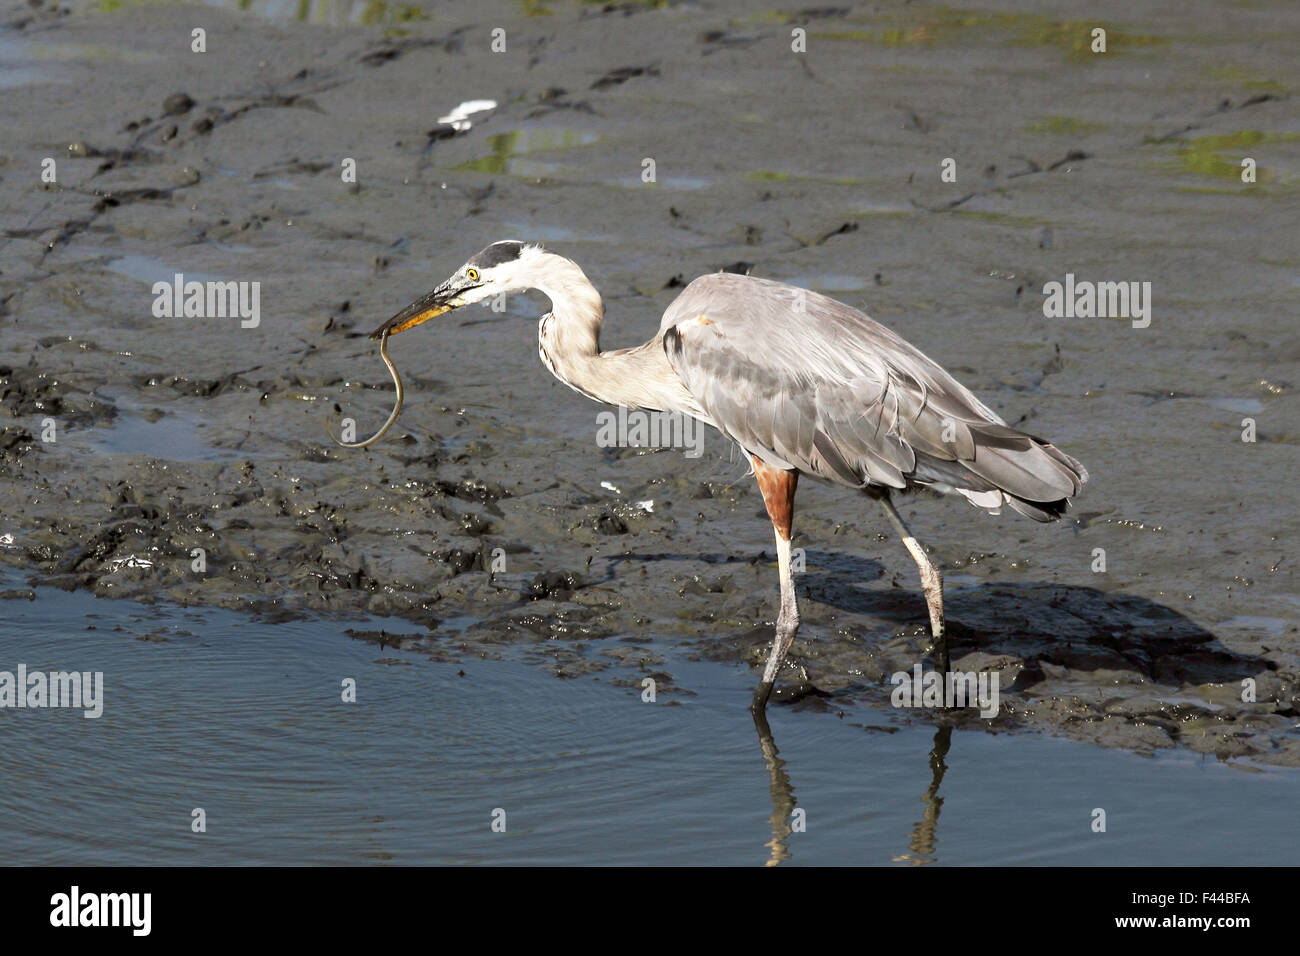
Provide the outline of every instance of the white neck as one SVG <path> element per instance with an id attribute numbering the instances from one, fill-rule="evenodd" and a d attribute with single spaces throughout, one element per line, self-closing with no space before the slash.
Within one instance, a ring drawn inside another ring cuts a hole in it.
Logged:
<path id="1" fill-rule="evenodd" d="M 552 309 L 539 323 L 539 351 L 543 362 L 558 379 L 586 396 L 608 404 L 664 411 L 679 411 L 702 418 L 702 413 L 669 365 L 658 336 L 635 348 L 600 352 L 599 336 L 604 314 L 602 298 L 578 265 L 567 259 L 548 252 L 533 253 L 533 263 L 522 280 L 551 299 Z"/>
<path id="2" fill-rule="evenodd" d="M 551 353 L 558 360 L 599 355 L 599 334 L 604 314 L 603 302 L 599 293 L 579 266 L 567 258 L 547 252 L 534 253 L 529 269 L 521 280 L 551 299 L 551 312 L 542 318 L 543 345 L 548 339 L 556 344 Z"/>

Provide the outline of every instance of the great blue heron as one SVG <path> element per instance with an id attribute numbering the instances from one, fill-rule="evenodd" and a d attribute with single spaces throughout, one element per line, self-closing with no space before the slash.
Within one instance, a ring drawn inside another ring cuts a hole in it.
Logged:
<path id="1" fill-rule="evenodd" d="M 1059 518 L 1088 477 L 1083 465 L 1045 441 L 1010 427 L 946 371 L 906 341 L 860 311 L 816 293 L 774 281 L 730 273 L 705 274 L 691 282 L 664 313 L 657 336 L 638 347 L 600 351 L 603 299 L 576 263 L 538 246 L 508 239 L 487 246 L 430 293 L 404 309 L 374 332 L 401 396 L 401 382 L 387 355 L 388 337 L 460 307 L 504 293 L 535 289 L 550 298 L 552 309 L 539 320 L 539 352 L 544 365 L 561 381 L 593 400 L 634 409 L 684 414 L 712 426 L 741 447 L 750 460 L 775 532 L 781 599 L 773 643 L 753 704 L 763 710 L 800 622 L 791 569 L 791 531 L 797 482 L 801 473 L 864 491 L 879 504 L 918 566 L 930 617 L 933 647 L 945 674 L 949 669 L 940 574 L 892 504 L 891 491 L 923 486 L 966 497 L 975 506 L 994 511 L 1005 505 L 1042 523 Z M 352 447 L 365 446 L 381 437 L 396 419 L 396 409 L 377 435 Z"/>

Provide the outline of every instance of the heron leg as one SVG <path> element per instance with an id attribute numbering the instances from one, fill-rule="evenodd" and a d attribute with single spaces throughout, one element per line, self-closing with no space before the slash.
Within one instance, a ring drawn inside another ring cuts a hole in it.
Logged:
<path id="1" fill-rule="evenodd" d="M 778 558 L 781 598 L 773 643 L 762 679 L 754 694 L 753 709 L 760 711 L 764 709 L 783 660 L 793 641 L 799 625 L 799 616 L 791 568 L 791 533 L 795 492 L 797 487 L 798 473 L 773 467 L 754 456 L 753 461 L 756 478 L 774 528 Z"/>
<path id="2" fill-rule="evenodd" d="M 941 671 L 946 675 L 950 669 L 949 653 L 945 627 L 942 590 L 942 576 L 938 568 L 930 561 L 923 548 L 910 531 L 886 493 L 878 499 L 890 522 L 918 566 L 922 586 L 929 612 L 933 641 L 932 650 L 936 654 Z"/>

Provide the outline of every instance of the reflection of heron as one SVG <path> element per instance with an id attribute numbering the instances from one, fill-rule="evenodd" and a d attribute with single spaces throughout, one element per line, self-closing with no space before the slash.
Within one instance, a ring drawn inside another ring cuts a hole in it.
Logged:
<path id="1" fill-rule="evenodd" d="M 937 826 L 944 799 L 938 795 L 947 766 L 945 761 L 951 742 L 952 726 L 945 723 L 937 728 L 929 758 L 932 775 L 931 784 L 921 798 L 924 805 L 922 817 L 913 828 L 909 842 L 910 853 L 895 857 L 893 862 L 905 862 L 916 867 L 937 861 Z"/>
<path id="2" fill-rule="evenodd" d="M 754 708 L 752 714 L 769 776 L 769 785 L 773 809 L 770 819 L 772 838 L 766 845 L 771 852 L 765 866 L 776 866 L 791 858 L 788 840 L 793 831 L 791 818 L 796 808 L 796 804 L 793 787 L 789 775 L 785 769 L 785 762 L 779 755 L 765 712 L 765 708 Z"/>
<path id="3" fill-rule="evenodd" d="M 601 296 L 574 262 L 533 245 L 507 240 L 487 246 L 430 293 L 401 311 L 374 333 L 386 347 L 388 337 L 459 307 L 504 293 L 535 289 L 550 297 L 553 309 L 539 321 L 540 359 L 563 383 L 597 401 L 639 409 L 685 414 L 715 427 L 748 454 L 776 534 L 781 596 L 774 641 L 754 703 L 764 707 L 799 623 L 791 566 L 790 539 L 795 491 L 800 473 L 859 489 L 878 501 L 919 568 L 940 667 L 948 669 L 940 575 L 893 506 L 890 492 L 920 485 L 963 496 L 977 506 L 995 511 L 1005 505 L 1041 522 L 1059 518 L 1088 475 L 1084 467 L 1046 441 L 1015 430 L 919 350 L 857 310 L 819 294 L 768 280 L 720 272 L 693 280 L 664 313 L 658 335 L 639 347 L 602 351 L 598 348 L 603 309 Z M 380 438 L 395 418 L 390 421 L 361 447 Z"/>

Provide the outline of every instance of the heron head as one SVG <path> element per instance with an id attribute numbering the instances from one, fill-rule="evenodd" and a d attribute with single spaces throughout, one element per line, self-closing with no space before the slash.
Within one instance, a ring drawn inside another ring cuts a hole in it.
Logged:
<path id="1" fill-rule="evenodd" d="M 396 334 L 460 307 L 487 299 L 500 293 L 516 291 L 529 285 L 523 279 L 528 259 L 525 253 L 537 249 L 516 240 L 505 240 L 491 244 L 472 257 L 449 278 L 429 293 L 404 308 L 371 334 L 372 339 L 381 338 L 385 333 Z"/>

